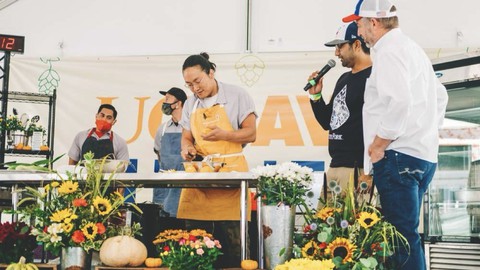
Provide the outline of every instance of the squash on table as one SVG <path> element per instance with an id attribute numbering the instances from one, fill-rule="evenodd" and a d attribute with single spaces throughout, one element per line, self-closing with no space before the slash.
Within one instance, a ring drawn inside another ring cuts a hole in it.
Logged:
<path id="1" fill-rule="evenodd" d="M 145 260 L 145 265 L 148 267 L 158 267 L 162 265 L 162 259 L 160 258 L 154 258 L 150 257 Z"/>
<path id="2" fill-rule="evenodd" d="M 258 264 L 257 261 L 253 260 L 242 260 L 241 263 L 241 268 L 247 270 L 253 270 L 258 268 Z"/>
<path id="3" fill-rule="evenodd" d="M 100 249 L 99 256 L 102 263 L 108 266 L 118 267 L 125 266 L 137 266 L 142 265 L 147 257 L 147 249 L 145 245 L 140 241 L 131 236 L 127 234 L 128 235 L 122 235 L 111 237 L 105 240 Z"/>

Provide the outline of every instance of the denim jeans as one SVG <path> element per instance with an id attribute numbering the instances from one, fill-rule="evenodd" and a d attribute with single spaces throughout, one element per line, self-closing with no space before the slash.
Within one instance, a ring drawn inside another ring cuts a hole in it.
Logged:
<path id="1" fill-rule="evenodd" d="M 400 269 L 411 270 L 422 270 L 426 269 L 424 251 L 418 230 L 421 206 L 424 193 L 432 179 L 436 168 L 436 163 L 429 162 L 392 150 L 387 150 L 383 159 L 373 164 L 373 175 L 374 181 L 380 196 L 380 201 L 385 219 L 395 226 L 398 231 L 406 238 L 410 246 L 410 250 L 401 247 L 395 251 L 394 258 Z"/>

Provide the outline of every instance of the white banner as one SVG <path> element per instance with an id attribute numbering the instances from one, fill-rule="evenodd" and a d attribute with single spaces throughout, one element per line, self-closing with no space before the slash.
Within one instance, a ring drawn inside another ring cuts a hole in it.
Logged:
<path id="1" fill-rule="evenodd" d="M 138 172 L 153 172 L 155 157 L 153 150 L 153 138 L 160 123 L 169 119 L 162 116 L 161 107 L 164 97 L 157 92 L 175 86 L 186 90 L 187 94 L 192 95 L 189 90 L 185 89 L 181 69 L 183 62 L 188 55 L 180 56 L 155 56 L 143 57 L 47 59 L 12 57 L 10 72 L 10 91 L 50 93 L 57 88 L 56 125 L 54 139 L 55 157 L 67 152 L 77 132 L 94 126 L 96 110 L 101 103 L 112 103 L 118 110 L 117 124 L 112 129 L 127 140 L 131 159 L 136 159 Z M 257 126 L 257 141 L 244 149 L 251 168 L 264 164 L 265 160 L 281 162 L 293 160 L 300 161 L 321 161 L 328 167 L 327 133 L 320 128 L 311 111 L 307 93 L 303 91 L 308 75 L 313 71 L 322 68 L 334 52 L 321 53 L 237 54 L 212 55 L 210 60 L 217 64 L 216 80 L 243 86 L 254 98 L 258 115 Z M 9 103 L 9 115 L 15 105 L 20 112 L 26 112 L 31 116 L 37 114 L 41 116 L 40 124 L 47 125 L 45 108 L 37 104 L 17 104 Z M 338 77 L 345 69 L 338 65 L 325 76 L 325 91 L 331 91 Z M 63 157 L 56 165 L 67 164 L 67 158 Z"/>

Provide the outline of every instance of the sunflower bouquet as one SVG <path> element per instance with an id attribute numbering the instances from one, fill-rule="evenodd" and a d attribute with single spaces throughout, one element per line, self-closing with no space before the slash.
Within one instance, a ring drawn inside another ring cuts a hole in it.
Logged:
<path id="1" fill-rule="evenodd" d="M 342 193 L 340 187 L 335 187 L 331 197 L 320 210 L 308 211 L 305 217 L 306 223 L 303 229 L 303 235 L 295 249 L 298 256 L 306 259 L 323 261 L 325 265 L 330 262 L 338 269 L 395 269 L 395 263 L 391 257 L 398 248 L 409 248 L 406 238 L 398 232 L 394 226 L 383 219 L 381 212 L 374 206 L 366 202 L 359 203 L 353 192 L 349 191 Z M 336 183 L 329 183 L 330 186 Z"/>
<path id="2" fill-rule="evenodd" d="M 59 174 L 47 184 L 40 188 L 26 187 L 27 197 L 18 203 L 22 206 L 20 212 L 28 221 L 34 224 L 32 234 L 36 236 L 37 241 L 44 244 L 45 249 L 56 254 L 64 247 L 81 247 L 86 251 L 99 250 L 102 243 L 107 237 L 106 232 L 109 222 L 113 221 L 115 217 L 119 218 L 120 208 L 125 202 L 126 198 L 118 192 L 112 192 L 109 187 L 115 173 L 110 174 L 108 178 L 104 179 L 101 165 L 93 164 L 93 153 L 88 153 L 84 156 L 86 169 L 85 179 L 80 179 L 81 174 L 66 172 L 66 176 Z"/>

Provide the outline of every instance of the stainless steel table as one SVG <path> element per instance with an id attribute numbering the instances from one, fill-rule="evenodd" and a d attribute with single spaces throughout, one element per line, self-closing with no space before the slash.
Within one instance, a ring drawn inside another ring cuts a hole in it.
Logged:
<path id="1" fill-rule="evenodd" d="M 241 188 L 241 197 L 240 201 L 241 211 L 241 217 L 240 221 L 241 229 L 242 260 L 247 258 L 247 232 L 248 228 L 247 217 L 247 203 L 249 199 L 249 187 L 255 187 L 257 182 L 252 173 L 246 172 L 212 173 L 196 173 L 175 172 L 171 173 L 150 173 L 146 174 L 140 173 L 119 173 L 115 175 L 115 181 L 112 181 L 112 185 L 120 184 L 130 186 L 157 187 L 193 187 L 197 188 L 208 187 L 219 187 L 223 188 L 228 187 L 237 188 Z M 58 175 L 51 173 L 37 173 L 9 171 L 0 171 L 0 186 L 12 186 L 12 205 L 15 211 L 17 209 L 18 199 L 17 190 L 18 186 L 37 185 L 48 183 L 53 179 L 58 179 Z M 261 224 L 260 211 L 257 211 L 258 218 L 259 240 L 259 258 L 263 258 L 263 244 L 261 230 Z M 63 179 L 66 179 L 66 175 L 61 175 Z M 261 265 L 262 259 L 259 259 Z M 108 177 L 109 173 L 104 176 Z"/>

